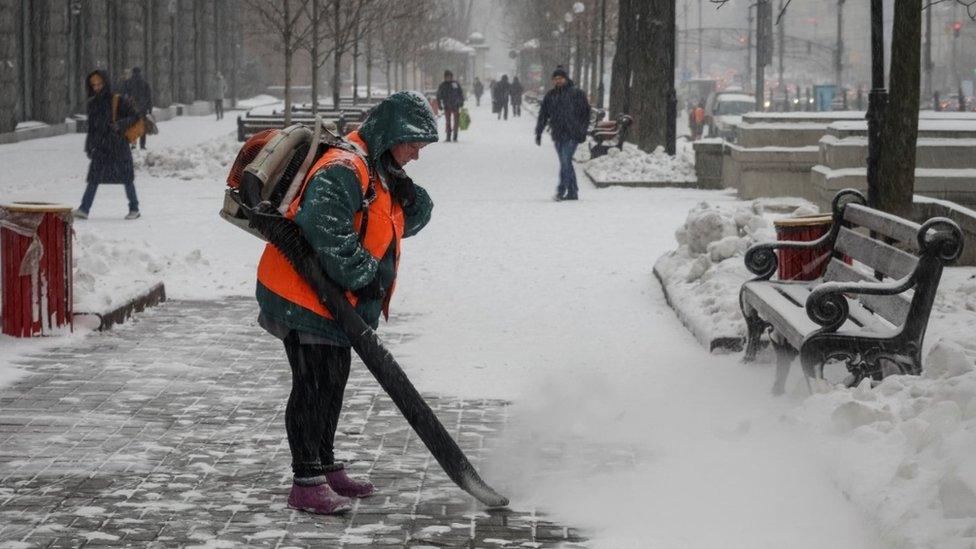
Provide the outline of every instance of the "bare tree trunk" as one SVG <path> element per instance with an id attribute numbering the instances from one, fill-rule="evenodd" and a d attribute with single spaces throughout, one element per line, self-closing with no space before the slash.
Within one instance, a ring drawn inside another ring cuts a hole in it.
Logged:
<path id="1" fill-rule="evenodd" d="M 340 99 L 341 73 L 341 67 L 342 47 L 345 45 L 338 42 L 338 36 L 336 36 L 336 43 L 334 48 L 333 69 L 334 69 L 332 86 L 333 108 L 339 109 Z M 341 28 L 341 15 L 340 10 L 341 4 L 341 0 L 334 0 L 334 24 L 333 28 L 335 33 L 338 34 Z"/>
<path id="2" fill-rule="evenodd" d="M 319 74 L 320 67 L 319 62 L 319 25 L 320 23 L 319 0 L 311 0 L 311 9 L 312 13 L 311 28 L 311 90 L 312 112 L 313 119 L 318 114 Z"/>
<path id="3" fill-rule="evenodd" d="M 881 157 L 879 165 L 879 179 L 882 183 L 882 193 L 874 202 L 882 210 L 904 217 L 911 217 L 915 172 L 921 73 L 920 69 L 921 51 L 922 0 L 900 0 L 895 3 L 891 47 L 891 58 L 889 84 L 890 91 L 881 134 Z"/>
<path id="4" fill-rule="evenodd" d="M 366 97 L 367 101 L 371 101 L 372 97 L 372 81 L 373 59 L 374 52 L 372 42 L 372 34 L 367 35 L 365 58 L 366 68 L 366 88 L 367 86 Z"/>
<path id="5" fill-rule="evenodd" d="M 391 61 L 387 58 L 385 61 L 385 74 L 387 86 L 387 96 L 392 95 L 393 91 L 393 84 L 391 72 Z"/>
<path id="6" fill-rule="evenodd" d="M 590 30 L 589 41 L 589 58 L 588 62 L 589 68 L 589 90 L 591 95 L 595 100 L 598 93 L 598 49 L 597 45 L 599 37 L 598 34 L 598 10 L 594 8 L 590 10 L 591 14 L 590 22 L 589 26 Z"/>
<path id="7" fill-rule="evenodd" d="M 355 26 L 352 58 L 353 60 L 353 85 L 352 92 L 353 104 L 358 103 L 359 65 L 359 45 L 360 39 L 358 29 L 359 23 L 358 16 L 355 25 Z"/>
<path id="8" fill-rule="evenodd" d="M 621 113 L 628 113 L 631 109 L 630 98 L 631 78 L 633 70 L 634 57 L 639 50 L 636 45 L 637 7 L 641 0 L 619 0 L 618 28 L 615 54 L 612 63 L 610 88 L 609 107 L 610 115 L 614 117 Z"/>
<path id="9" fill-rule="evenodd" d="M 667 146 L 668 106 L 668 99 L 672 86 L 673 74 L 667 70 L 670 66 L 668 41 L 673 40 L 673 36 L 668 36 L 667 17 L 673 17 L 674 0 L 640 0 L 636 9 L 637 19 L 637 36 L 648 37 L 635 52 L 632 61 L 633 78 L 631 110 L 634 116 L 634 125 L 633 134 L 638 147 L 647 152 L 653 152 L 658 146 Z"/>
<path id="10" fill-rule="evenodd" d="M 294 52 L 292 45 L 292 28 L 286 23 L 291 20 L 290 11 L 290 0 L 283 0 L 283 4 L 285 27 L 282 37 L 283 39 L 284 63 L 284 118 L 284 123 L 286 127 L 291 125 L 291 114 L 292 100 L 291 95 L 292 73 L 292 64 Z"/>

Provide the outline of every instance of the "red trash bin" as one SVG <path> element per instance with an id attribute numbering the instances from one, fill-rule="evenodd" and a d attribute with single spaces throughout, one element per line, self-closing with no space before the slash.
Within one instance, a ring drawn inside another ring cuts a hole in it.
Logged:
<path id="1" fill-rule="evenodd" d="M 813 280 L 822 277 L 830 258 L 830 246 L 809 250 L 783 249 L 778 250 L 778 271 L 780 280 Z M 773 222 L 779 241 L 813 241 L 828 233 L 831 229 L 832 221 L 832 215 L 812 215 L 780 219 Z"/>
<path id="2" fill-rule="evenodd" d="M 33 202 L 16 202 L 0 206 L 0 273 L 2 277 L 2 333 L 17 337 L 29 337 L 37 335 L 50 335 L 67 326 L 69 330 L 73 330 L 72 307 L 72 206 Z"/>

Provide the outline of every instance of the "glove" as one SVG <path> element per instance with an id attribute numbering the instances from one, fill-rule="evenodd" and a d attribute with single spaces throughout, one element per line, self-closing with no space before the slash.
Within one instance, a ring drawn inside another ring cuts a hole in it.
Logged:
<path id="1" fill-rule="evenodd" d="M 541 146 L 542 135 L 536 135 L 535 140 L 535 144 L 536 142 L 537 146 Z"/>
<path id="2" fill-rule="evenodd" d="M 415 184 L 409 176 L 404 175 L 395 179 L 392 189 L 393 198 L 399 201 L 402 207 L 406 207 L 412 204 L 416 201 L 416 191 Z"/>
<path id="3" fill-rule="evenodd" d="M 377 275 L 366 285 L 352 292 L 355 296 L 361 300 L 381 300 L 385 298 L 386 292 L 379 280 L 379 276 Z"/>

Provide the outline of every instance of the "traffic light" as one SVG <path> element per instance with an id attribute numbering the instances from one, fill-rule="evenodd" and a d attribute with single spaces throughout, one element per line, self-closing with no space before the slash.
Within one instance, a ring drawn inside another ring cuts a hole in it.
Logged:
<path id="1" fill-rule="evenodd" d="M 956 21 L 951 24 L 951 26 L 954 38 L 958 38 L 959 37 L 962 26 L 962 22 L 958 21 Z"/>

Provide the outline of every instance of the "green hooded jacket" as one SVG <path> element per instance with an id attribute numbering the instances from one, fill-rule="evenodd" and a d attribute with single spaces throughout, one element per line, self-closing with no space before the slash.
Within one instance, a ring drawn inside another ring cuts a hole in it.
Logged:
<path id="1" fill-rule="evenodd" d="M 383 288 L 389 290 L 396 276 L 395 252 L 393 244 L 381 260 L 377 260 L 361 246 L 359 234 L 353 227 L 354 216 L 361 208 L 363 197 L 358 177 L 352 167 L 335 165 L 318 171 L 308 184 L 295 220 L 330 278 L 344 288 L 354 291 L 365 286 L 378 276 Z M 387 175 L 380 161 L 381 155 L 397 144 L 407 142 L 437 142 L 438 138 L 435 118 L 425 98 L 416 92 L 398 92 L 374 107 L 358 131 L 368 148 L 367 162 L 380 176 L 381 184 L 386 185 Z M 280 297 L 258 282 L 256 295 L 261 311 L 263 325 L 280 338 L 288 329 L 311 334 L 315 340 L 348 346 L 348 339 L 335 322 Z M 420 231 L 430 219 L 433 204 L 425 190 L 416 184 L 416 200 L 403 208 L 405 221 L 404 237 L 409 237 Z M 365 322 L 375 329 L 382 311 L 382 301 L 361 299 L 355 308 Z M 268 327 L 268 319 L 275 327 Z"/>

